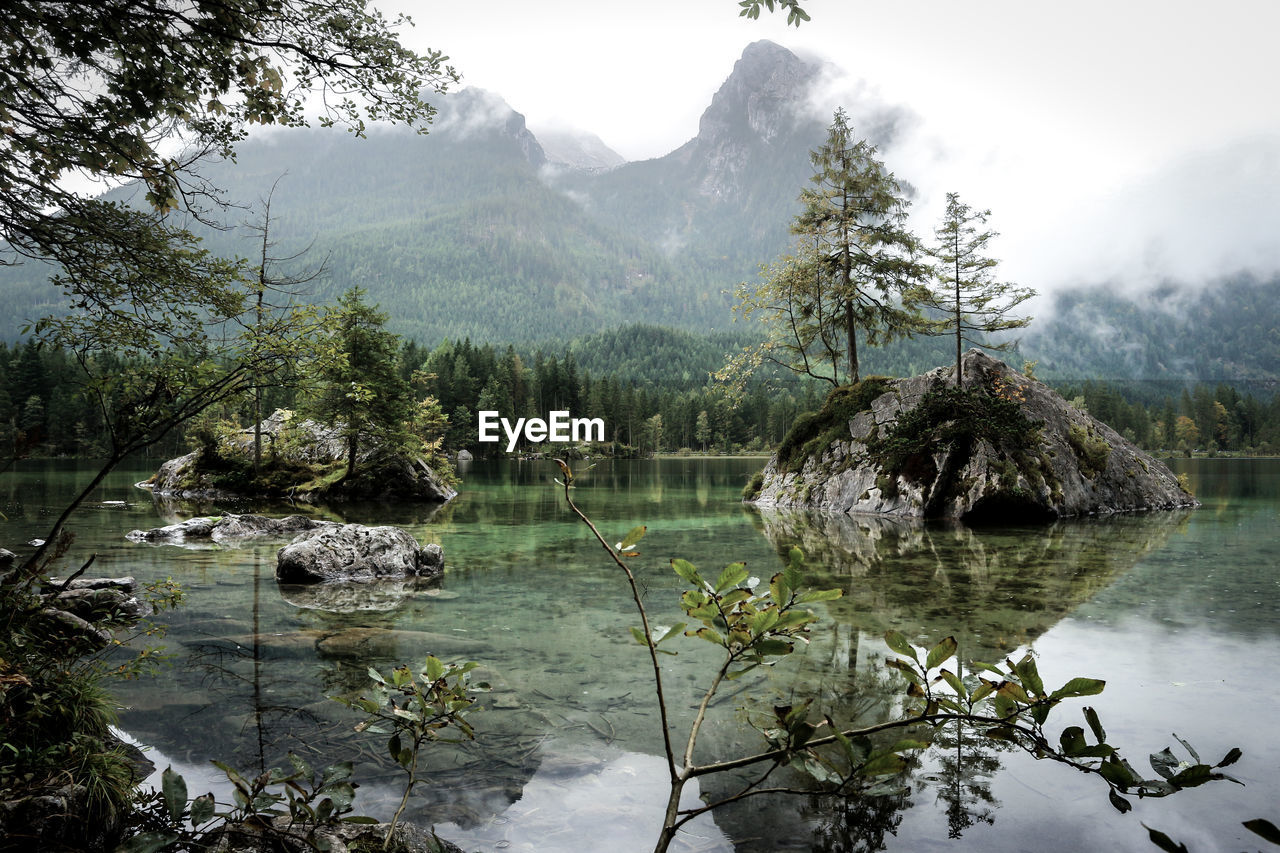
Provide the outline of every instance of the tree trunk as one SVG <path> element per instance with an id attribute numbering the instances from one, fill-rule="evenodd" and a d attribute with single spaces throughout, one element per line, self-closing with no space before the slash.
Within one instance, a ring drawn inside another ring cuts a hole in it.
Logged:
<path id="1" fill-rule="evenodd" d="M 955 248 L 956 255 L 955 264 L 955 313 L 956 335 L 956 367 L 955 376 L 957 389 L 962 388 L 962 321 L 959 252 L 958 237 Z"/>
<path id="2" fill-rule="evenodd" d="M 674 839 L 677 831 L 675 824 L 679 817 L 679 805 L 685 780 L 678 778 L 673 778 L 668 801 L 664 817 L 663 827 L 658 841 L 654 849 L 654 853 L 667 853 L 670 845 Z"/>
<path id="3" fill-rule="evenodd" d="M 356 466 L 358 443 L 358 438 L 356 434 L 352 433 L 348 438 L 347 471 L 343 478 L 345 480 L 351 478 L 355 472 Z"/>
<path id="4" fill-rule="evenodd" d="M 849 384 L 855 384 L 859 382 L 859 374 L 856 335 L 856 328 L 852 300 L 846 304 L 846 323 L 848 339 L 848 378 Z"/>

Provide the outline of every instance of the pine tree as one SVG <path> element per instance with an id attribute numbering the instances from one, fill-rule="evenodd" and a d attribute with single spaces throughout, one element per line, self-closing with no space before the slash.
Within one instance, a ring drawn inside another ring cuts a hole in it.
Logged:
<path id="1" fill-rule="evenodd" d="M 763 311 L 769 333 L 763 345 L 746 350 L 716 375 L 721 381 L 740 379 L 765 360 L 834 384 L 859 382 L 859 333 L 871 346 L 931 329 L 917 308 L 930 269 L 917 259 L 918 242 L 906 227 L 908 202 L 896 179 L 875 156 L 876 148 L 864 140 L 855 140 L 845 112 L 837 109 L 824 144 L 811 152 L 812 185 L 801 192 L 802 209 L 790 229 L 798 236 L 796 250 L 765 270 L 760 285 L 738 287 L 739 304 L 735 309 L 741 317 Z"/>
<path id="2" fill-rule="evenodd" d="M 395 452 L 413 449 L 410 427 L 415 415 L 415 403 L 410 386 L 398 370 L 399 338 L 383 328 L 388 317 L 363 301 L 365 292 L 354 286 L 340 297 L 339 306 L 329 315 L 330 337 L 324 346 L 318 365 L 320 384 L 307 409 L 318 420 L 332 424 L 337 429 L 347 445 L 347 480 L 354 475 L 362 449 L 369 445 L 381 452 Z"/>
<path id="3" fill-rule="evenodd" d="M 936 243 L 928 253 L 938 261 L 937 271 L 938 289 L 930 292 L 928 303 L 949 315 L 939 326 L 955 336 L 956 348 L 955 376 L 957 387 L 961 385 L 962 355 L 965 343 L 990 349 L 1005 351 L 1016 346 L 1016 340 L 993 344 L 986 340 L 969 337 L 970 333 L 990 334 L 1028 326 L 1032 318 L 1012 316 L 1012 310 L 1036 294 L 1032 289 L 996 281 L 994 277 L 999 261 L 987 255 L 988 245 L 999 233 L 985 228 L 990 210 L 976 211 L 959 200 L 958 193 L 948 193 L 948 202 L 942 222 L 935 230 Z"/>

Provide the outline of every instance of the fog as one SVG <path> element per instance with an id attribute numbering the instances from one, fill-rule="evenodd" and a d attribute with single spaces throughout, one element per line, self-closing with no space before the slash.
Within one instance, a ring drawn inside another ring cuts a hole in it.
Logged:
<path id="1" fill-rule="evenodd" d="M 990 225 L 1000 233 L 990 248 L 1001 261 L 1000 277 L 1035 288 L 1041 295 L 1036 311 L 1045 311 L 1053 293 L 1071 287 L 1104 285 L 1134 296 L 1169 282 L 1194 288 L 1242 271 L 1264 276 L 1280 270 L 1280 136 L 1258 134 L 1192 150 L 1135 169 L 1119 146 L 1111 159 L 1107 126 L 1076 134 L 1068 146 L 1037 125 L 996 127 L 988 137 L 956 132 L 943 119 L 888 100 L 875 85 L 830 68 L 808 107 L 827 121 L 836 105 L 849 111 L 854 129 L 871 139 L 888 139 L 879 152 L 889 168 L 913 189 L 912 229 L 930 240 L 952 190 L 975 209 L 991 209 Z M 1082 137 L 1092 141 L 1086 149 L 1077 144 Z"/>

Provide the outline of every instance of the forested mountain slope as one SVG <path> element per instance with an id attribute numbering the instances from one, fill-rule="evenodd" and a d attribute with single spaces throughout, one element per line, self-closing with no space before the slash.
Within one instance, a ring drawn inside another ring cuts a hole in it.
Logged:
<path id="1" fill-rule="evenodd" d="M 611 166 L 617 159 L 596 138 L 556 136 L 550 156 L 519 114 L 496 95 L 469 88 L 444 98 L 429 135 L 374 127 L 366 140 L 324 129 L 281 130 L 244 142 L 235 163 L 210 163 L 203 170 L 236 206 L 225 211 L 226 231 L 204 230 L 206 246 L 221 254 L 255 258 L 256 242 L 244 225 L 258 221 L 262 201 L 274 183 L 272 233 L 280 257 L 311 247 L 294 269 L 326 268 L 299 298 L 316 303 L 331 302 L 348 287 L 359 284 L 391 316 L 390 329 L 429 347 L 444 339 L 546 345 L 594 335 L 635 335 L 621 326 L 664 326 L 696 334 L 679 345 L 703 366 L 706 348 L 736 349 L 752 330 L 731 323 L 729 291 L 787 248 L 799 192 L 812 172 L 808 151 L 822 142 L 830 116 L 813 104 L 825 69 L 769 41 L 750 44 L 702 116 L 697 136 L 665 157 Z M 1023 336 L 1022 351 L 1010 361 L 1037 360 L 1041 376 L 1067 380 L 1086 378 L 1228 381 L 1274 379 L 1280 364 L 1280 279 L 1236 274 L 1197 290 L 1178 286 L 1127 295 L 1120 283 L 1059 293 Z M 59 309 L 59 298 L 46 284 L 49 269 L 32 264 L 0 270 L 0 340 L 16 341 L 25 322 Z M 947 340 L 922 339 L 863 354 L 868 372 L 907 375 L 949 361 Z M 881 147 L 892 148 L 899 111 L 850 103 L 856 131 Z M 702 370 L 668 359 L 682 373 Z M 628 365 L 645 373 L 654 365 Z"/>

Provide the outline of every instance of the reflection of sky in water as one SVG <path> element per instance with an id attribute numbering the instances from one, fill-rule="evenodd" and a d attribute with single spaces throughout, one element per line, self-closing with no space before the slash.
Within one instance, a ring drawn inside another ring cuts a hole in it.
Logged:
<path id="1" fill-rule="evenodd" d="M 522 853 L 581 853 L 595 849 L 612 853 L 648 853 L 661 829 L 661 817 L 666 806 L 668 793 L 666 762 L 661 757 L 606 749 L 587 754 L 556 754 L 556 744 L 549 744 L 537 773 L 525 785 L 518 801 L 480 826 L 466 830 L 451 824 L 436 825 L 436 832 L 467 850 L 505 850 Z M 734 850 L 733 845 L 707 816 L 686 825 L 671 850 L 722 853 Z M 696 781 L 684 791 L 681 807 L 698 805 Z"/>
<path id="2" fill-rule="evenodd" d="M 1258 848 L 1240 821 L 1263 816 L 1279 822 L 1280 737 L 1273 725 L 1280 665 L 1280 462 L 1180 461 L 1207 505 L 1194 513 L 1091 520 L 1044 529 L 969 532 L 942 527 L 880 529 L 765 520 L 735 503 L 754 462 L 672 460 L 602 466 L 590 473 L 577 497 L 608 533 L 650 523 L 637 571 L 659 623 L 673 622 L 676 586 L 665 561 L 679 554 L 706 568 L 742 558 L 762 577 L 794 539 L 810 551 L 818 584 L 845 588 L 804 654 L 780 666 L 769 685 L 783 695 L 816 690 L 825 706 L 851 715 L 889 626 L 923 640 L 954 632 L 971 653 L 993 658 L 1033 644 L 1049 684 L 1082 675 L 1108 679 L 1107 691 L 1089 701 L 1135 768 L 1148 772 L 1147 755 L 1186 737 L 1212 763 L 1237 744 L 1246 754 L 1230 771 L 1248 786 L 1216 783 L 1163 800 L 1137 801 L 1130 815 L 1115 813 L 1099 780 L 1016 753 L 985 751 L 992 772 L 971 769 L 964 781 L 993 801 L 952 840 L 943 789 L 948 753 L 938 748 L 924 755 L 907 798 L 877 816 L 887 851 L 1153 850 L 1141 822 L 1165 831 L 1197 852 Z M 258 706 L 280 766 L 285 748 L 311 746 L 358 762 L 358 806 L 384 818 L 394 810 L 399 790 L 395 771 L 374 763 L 381 739 L 361 742 L 350 733 L 353 716 L 322 695 L 358 686 L 369 663 L 384 667 L 446 642 L 457 655 L 480 659 L 499 687 L 476 722 L 482 740 L 461 758 L 436 760 L 408 813 L 474 850 L 651 850 L 667 789 L 642 653 L 625 632 L 635 617 L 619 579 L 602 564 L 599 547 L 565 513 L 537 465 L 494 471 L 475 466 L 469 490 L 436 515 L 408 507 L 353 506 L 344 511 L 353 521 L 397 523 L 446 547 L 445 596 L 415 595 L 355 613 L 329 613 L 282 595 L 271 578 L 276 544 L 198 551 L 125 543 L 123 532 L 175 520 L 136 498 L 133 471 L 112 479 L 101 500 L 131 499 L 132 505 L 88 508 L 73 523 L 80 549 L 97 553 L 101 574 L 172 575 L 189 589 L 188 605 L 173 615 L 170 640 L 180 659 L 159 680 L 123 685 L 124 726 L 183 766 L 193 795 L 222 778 L 206 761 L 215 756 L 253 767 Z M 806 798 L 760 798 L 720 812 L 686 838 L 690 850 L 867 849 L 843 843 L 858 833 Z M 54 476 L 0 483 L 0 545 L 38 536 L 70 485 Z M 712 649 L 691 641 L 667 666 L 675 726 L 683 731 Z M 706 734 L 708 753 L 739 754 L 760 742 L 732 713 L 744 696 L 727 700 Z M 1055 710 L 1050 730 L 1083 723 L 1077 700 Z M 250 649 L 257 629 L 262 652 L 256 688 Z M 835 840 L 825 849 L 811 832 L 824 826 Z M 529 759 L 512 767 L 499 760 L 514 753 Z M 703 792 L 722 796 L 715 781 L 704 778 Z M 885 701 L 872 701 L 864 713 L 884 713 Z"/>

